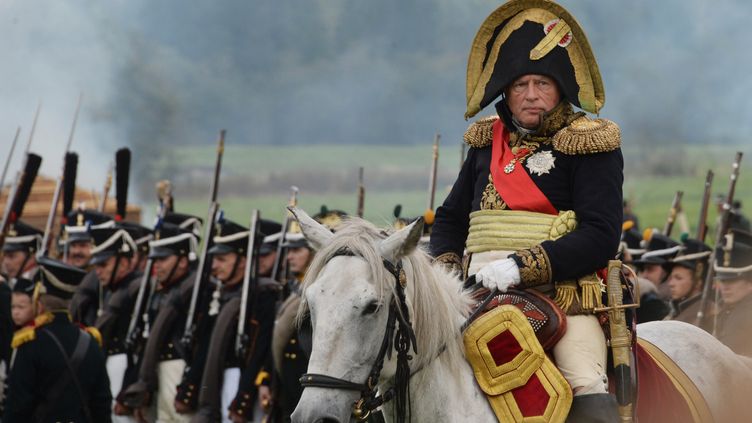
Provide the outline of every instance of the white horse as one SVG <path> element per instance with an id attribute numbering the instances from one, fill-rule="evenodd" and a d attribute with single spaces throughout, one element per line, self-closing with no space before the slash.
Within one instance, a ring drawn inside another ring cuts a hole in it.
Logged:
<path id="1" fill-rule="evenodd" d="M 417 353 L 411 352 L 409 388 L 410 396 L 409 413 L 412 422 L 496 422 L 496 417 L 475 381 L 472 369 L 464 358 L 460 329 L 468 314 L 471 300 L 460 288 L 462 283 L 440 265 L 432 264 L 430 257 L 416 246 L 420 238 L 422 225 L 414 223 L 389 235 L 362 219 L 349 219 L 335 235 L 297 208 L 293 210 L 305 235 L 317 253 L 307 273 L 302 296 L 301 315 L 309 311 L 313 330 L 312 352 L 308 369 L 309 374 L 329 376 L 337 382 L 363 384 L 372 372 L 385 336 L 390 305 L 397 292 L 394 275 L 385 263 L 402 264 L 406 278 L 404 294 L 417 345 Z M 655 322 L 639 326 L 639 336 L 654 344 L 675 361 L 695 384 L 705 398 L 716 422 L 745 421 L 729 415 L 730 410 L 741 409 L 752 385 L 752 373 L 734 353 L 702 330 L 680 322 Z M 301 423 L 351 422 L 354 403 L 362 396 L 359 391 L 319 385 L 306 387 L 291 420 Z M 393 387 L 397 364 L 393 354 L 385 358 L 378 379 L 378 392 L 385 392 Z M 393 415 L 394 401 L 388 401 L 382 408 L 387 419 Z"/>

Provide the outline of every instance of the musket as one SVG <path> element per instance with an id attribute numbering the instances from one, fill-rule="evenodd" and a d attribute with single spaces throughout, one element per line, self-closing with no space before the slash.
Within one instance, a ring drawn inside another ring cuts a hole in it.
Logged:
<path id="1" fill-rule="evenodd" d="M 703 243 L 704 243 L 707 233 L 707 218 L 711 194 L 712 183 L 714 175 L 713 170 L 708 170 L 704 186 L 704 191 L 699 216 L 699 220 L 697 228 L 697 234 L 696 239 Z"/>
<path id="2" fill-rule="evenodd" d="M 259 211 L 255 209 L 252 213 L 249 226 L 249 233 L 246 254 L 246 260 L 245 264 L 238 324 L 235 346 L 235 352 L 237 357 L 242 359 L 244 356 L 244 351 L 248 343 L 248 336 L 245 331 L 248 304 L 254 304 L 254 300 L 257 289 L 257 266 L 255 262 L 255 255 L 256 247 L 255 243 L 260 217 Z"/>
<path id="3" fill-rule="evenodd" d="M 15 183 L 11 188 L 0 225 L 0 249 L 4 245 L 5 239 L 10 225 L 19 219 L 22 213 L 42 161 L 41 157 L 33 153 L 28 153 L 23 167 L 19 173 Z"/>
<path id="4" fill-rule="evenodd" d="M 286 219 L 283 223 L 281 231 L 281 235 L 276 248 L 276 255 L 275 260 L 270 277 L 272 280 L 285 283 L 287 281 L 280 281 L 279 278 L 280 271 L 284 262 L 284 247 L 283 247 L 287 233 L 294 218 L 294 216 L 288 211 L 286 215 Z M 291 193 L 288 205 L 293 207 L 297 207 L 297 198 L 299 191 L 298 186 L 290 186 Z"/>
<path id="5" fill-rule="evenodd" d="M 681 202 L 683 195 L 683 191 L 677 191 L 674 198 L 664 227 L 663 234 L 668 237 L 670 237 L 672 229 L 674 225 L 676 218 L 677 214 L 681 208 Z"/>
<path id="6" fill-rule="evenodd" d="M 432 164 L 431 167 L 429 181 L 429 195 L 428 199 L 427 210 L 433 211 L 434 207 L 435 195 L 437 180 L 437 173 L 439 152 L 439 148 L 440 134 L 437 133 L 435 136 L 433 146 Z"/>
<path id="7" fill-rule="evenodd" d="M 208 252 L 213 240 L 216 217 L 220 206 L 217 202 L 217 197 L 219 186 L 219 180 L 226 132 L 223 128 L 220 133 L 217 150 L 217 156 L 210 194 L 210 204 L 207 219 L 204 224 L 204 230 L 202 242 L 202 249 L 198 265 L 196 277 L 193 286 L 189 309 L 185 324 L 184 334 L 181 340 L 182 344 L 187 348 L 192 344 L 195 325 L 194 324 L 194 318 L 199 295 L 202 283 L 211 267 L 210 262 L 207 267 L 208 257 Z"/>
<path id="8" fill-rule="evenodd" d="M 50 210 L 45 227 L 43 239 L 41 247 L 37 255 L 40 256 L 45 256 L 48 254 L 50 238 L 59 200 L 62 187 L 65 170 L 66 156 L 70 149 L 74 136 L 83 96 L 81 93 L 78 100 L 71 129 L 69 135 L 64 152 L 62 168 L 61 173 L 57 180 Z"/>
<path id="9" fill-rule="evenodd" d="M 98 212 L 104 212 L 106 206 L 106 202 L 110 191 L 112 182 L 113 164 L 114 163 L 110 162 L 107 173 L 105 179 L 103 190 L 103 194 L 100 200 L 98 207 Z"/>
<path id="10" fill-rule="evenodd" d="M 144 339 L 149 337 L 148 317 L 149 306 L 155 290 L 156 284 L 151 282 L 154 262 L 153 258 L 148 258 L 145 269 L 140 281 L 139 288 L 132 312 L 125 341 L 126 350 L 133 354 L 139 335 L 139 330 L 138 326 L 139 316 L 141 316 L 143 325 L 141 334 Z M 164 217 L 170 209 L 168 208 L 171 201 L 171 184 L 167 181 L 161 181 L 156 184 L 159 207 L 157 213 L 157 218 L 154 227 L 154 232 L 158 231 L 161 227 Z M 149 288 L 149 294 L 144 304 L 147 287 Z"/>
<path id="11" fill-rule="evenodd" d="M 16 132 L 12 143 L 11 148 L 6 159 L 2 174 L 0 177 L 0 190 L 4 186 L 5 180 L 10 163 L 12 159 L 13 155 L 19 136 L 21 129 L 19 125 Z"/>
<path id="12" fill-rule="evenodd" d="M 722 213 L 716 230 L 714 247 L 708 260 L 706 276 L 704 282 L 700 304 L 700 307 L 697 313 L 695 325 L 701 328 L 710 296 L 710 292 L 713 284 L 714 276 L 714 269 L 717 257 L 719 247 L 723 245 L 723 241 L 729 225 L 731 210 L 734 198 L 736 184 L 738 177 L 743 152 L 737 152 L 732 166 L 732 170 L 730 175 L 729 188 L 722 207 Z M 713 327 L 712 331 L 715 336 L 715 330 L 716 320 L 714 315 Z"/>
<path id="13" fill-rule="evenodd" d="M 359 169 L 358 184 L 357 205 L 357 209 L 356 213 L 358 217 L 362 218 L 364 214 L 365 189 L 364 184 L 364 168 L 361 166 Z"/>
<path id="14" fill-rule="evenodd" d="M 127 339 L 131 339 L 131 348 L 135 347 L 138 336 L 138 315 L 141 313 L 143 327 L 141 333 L 143 339 L 147 339 L 150 333 L 149 320 L 149 311 L 151 306 L 151 302 L 157 287 L 157 283 L 152 281 L 153 259 L 149 258 L 146 264 L 144 274 L 140 283 L 139 290 L 129 325 L 129 335 Z M 163 220 L 167 213 L 172 212 L 172 208 L 173 200 L 170 181 L 166 180 L 161 180 L 156 184 L 157 194 L 160 206 L 158 210 L 157 217 L 154 227 L 154 232 L 157 233 L 163 224 Z M 144 302 L 143 297 L 147 286 L 149 289 L 149 293 Z"/>

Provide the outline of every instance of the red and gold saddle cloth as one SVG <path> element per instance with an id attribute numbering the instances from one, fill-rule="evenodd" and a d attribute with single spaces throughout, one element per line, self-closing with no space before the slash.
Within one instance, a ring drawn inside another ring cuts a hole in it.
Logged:
<path id="1" fill-rule="evenodd" d="M 665 353 L 649 342 L 638 338 L 636 345 L 636 353 L 638 378 L 638 393 L 636 415 L 639 422 L 644 423 L 685 422 L 704 423 L 713 421 L 710 411 L 704 399 L 693 382 L 689 378 Z"/>
<path id="2" fill-rule="evenodd" d="M 547 318 L 529 302 L 507 297 L 498 306 L 488 311 L 469 325 L 463 335 L 467 359 L 473 368 L 476 380 L 486 396 L 499 421 L 512 422 L 564 422 L 572 402 L 572 394 L 570 386 L 547 355 L 537 337 L 530 320 L 539 328 Z"/>

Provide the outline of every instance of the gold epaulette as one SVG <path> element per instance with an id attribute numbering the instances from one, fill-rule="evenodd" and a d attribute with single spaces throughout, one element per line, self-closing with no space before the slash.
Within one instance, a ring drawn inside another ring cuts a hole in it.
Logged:
<path id="1" fill-rule="evenodd" d="M 497 116 L 490 116 L 481 118 L 477 121 L 470 124 L 463 137 L 464 141 L 470 146 L 476 148 L 481 148 L 486 147 L 492 144 L 493 136 L 493 124 L 500 118 Z"/>
<path id="2" fill-rule="evenodd" d="M 617 124 L 610 120 L 598 118 L 596 119 L 591 119 L 587 117 L 582 117 L 573 121 L 571 124 L 557 132 L 553 137 L 553 145 L 554 149 L 568 155 L 572 155 L 589 154 L 607 152 L 615 150 L 621 146 L 620 129 Z"/>
<path id="3" fill-rule="evenodd" d="M 102 346 L 102 336 L 99 330 L 95 327 L 85 327 L 84 330 L 94 338 L 100 347 Z"/>
<path id="4" fill-rule="evenodd" d="M 29 342 L 35 339 L 35 326 L 26 326 L 14 332 L 11 346 L 13 349 L 17 348 L 25 343 Z"/>
<path id="5" fill-rule="evenodd" d="M 47 312 L 37 316 L 34 320 L 15 332 L 11 344 L 12 348 L 17 348 L 17 347 L 35 339 L 35 329 L 49 323 L 54 320 L 54 314 Z"/>

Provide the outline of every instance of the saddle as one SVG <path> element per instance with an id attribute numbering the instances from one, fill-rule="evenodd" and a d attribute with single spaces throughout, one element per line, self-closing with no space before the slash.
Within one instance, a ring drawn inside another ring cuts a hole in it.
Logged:
<path id="1" fill-rule="evenodd" d="M 535 291 L 511 290 L 491 296 L 486 288 L 475 290 L 473 296 L 477 303 L 466 324 L 463 336 L 467 359 L 473 368 L 476 380 L 486 396 L 499 421 L 525 422 L 530 421 L 564 422 L 572 402 L 572 392 L 570 386 L 556 367 L 548 354 L 555 344 L 561 339 L 566 329 L 566 317 L 562 310 L 548 298 Z"/>

